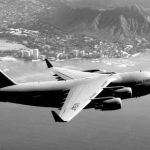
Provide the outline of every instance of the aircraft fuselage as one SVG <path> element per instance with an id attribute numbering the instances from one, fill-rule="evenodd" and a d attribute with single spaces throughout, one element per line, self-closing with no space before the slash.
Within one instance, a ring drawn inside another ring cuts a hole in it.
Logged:
<path id="1" fill-rule="evenodd" d="M 35 106 L 47 107 L 51 107 L 60 108 L 63 104 L 61 99 L 65 100 L 69 91 L 70 87 L 79 82 L 81 81 L 79 80 L 68 80 L 66 81 L 51 81 L 43 82 L 27 83 L 23 83 L 16 85 L 5 87 L 0 89 L 0 101 L 5 102 L 10 102 L 20 104 Z M 115 79 L 114 81 L 97 96 L 98 98 L 105 97 L 117 97 L 118 91 L 117 91 L 115 87 L 126 87 L 131 88 L 132 92 L 132 95 L 123 95 L 120 91 L 120 98 L 123 99 L 132 98 L 142 96 L 149 94 L 150 94 L 150 72 L 146 72 L 142 71 L 144 72 L 135 72 L 119 73 L 114 75 Z M 115 96 L 116 90 L 117 94 Z M 59 103 L 60 105 L 57 104 Z"/>
<path id="2" fill-rule="evenodd" d="M 150 94 L 150 72 L 140 71 L 138 72 L 133 72 L 121 73 L 117 75 L 117 77 L 118 75 L 117 80 L 116 80 L 109 85 L 109 87 L 113 86 L 116 87 L 114 86 L 119 86 L 130 87 L 132 90 L 132 97 L 121 97 L 121 99 L 133 98 L 143 96 L 149 94 Z"/>

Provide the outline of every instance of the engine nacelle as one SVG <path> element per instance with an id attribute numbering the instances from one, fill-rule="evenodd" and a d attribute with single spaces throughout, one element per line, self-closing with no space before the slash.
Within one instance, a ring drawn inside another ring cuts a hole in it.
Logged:
<path id="1" fill-rule="evenodd" d="M 97 69 L 91 69 L 89 70 L 84 70 L 84 72 L 88 72 L 93 73 L 101 71 Z"/>
<path id="2" fill-rule="evenodd" d="M 114 95 L 115 97 L 126 98 L 131 98 L 132 96 L 132 89 L 129 87 L 125 87 L 118 89 L 114 91 Z"/>
<path id="3" fill-rule="evenodd" d="M 96 73 L 95 72 L 102 74 L 115 74 L 115 72 L 107 72 L 97 69 L 91 69 L 89 70 L 84 70 L 84 72 Z"/>
<path id="4" fill-rule="evenodd" d="M 99 101 L 101 102 L 95 105 L 95 109 L 99 109 L 103 111 L 115 110 L 123 108 L 122 107 L 122 103 L 120 98 L 107 98 L 105 99 L 106 98 L 102 99 Z"/>

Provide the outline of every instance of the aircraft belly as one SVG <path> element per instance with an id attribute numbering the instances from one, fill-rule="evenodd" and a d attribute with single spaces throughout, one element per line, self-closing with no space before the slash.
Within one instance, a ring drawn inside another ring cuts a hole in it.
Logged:
<path id="1" fill-rule="evenodd" d="M 143 96 L 149 94 L 150 94 L 150 82 L 146 82 L 148 83 L 144 83 L 138 84 L 132 87 L 133 95 L 133 97 L 138 97 Z"/>
<path id="2" fill-rule="evenodd" d="M 62 106 L 64 98 L 65 99 L 67 95 L 67 92 L 69 91 L 45 91 L 41 92 L 40 90 L 40 92 L 36 91 L 37 92 L 33 91 L 35 92 L 0 92 L 0 101 L 5 102 L 10 102 L 20 104 L 28 105 L 33 106 L 50 107 L 60 108 Z"/>

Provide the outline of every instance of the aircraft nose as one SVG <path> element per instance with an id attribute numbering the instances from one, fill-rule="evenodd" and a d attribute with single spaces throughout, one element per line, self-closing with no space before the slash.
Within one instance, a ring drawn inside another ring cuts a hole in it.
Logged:
<path id="1" fill-rule="evenodd" d="M 145 73 L 147 78 L 150 79 L 150 72 L 147 72 Z"/>
<path id="2" fill-rule="evenodd" d="M 150 77 L 150 72 L 147 72 L 148 77 Z"/>

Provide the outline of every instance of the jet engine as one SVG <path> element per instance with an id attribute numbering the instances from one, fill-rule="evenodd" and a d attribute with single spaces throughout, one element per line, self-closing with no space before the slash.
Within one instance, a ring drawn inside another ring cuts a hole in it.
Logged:
<path id="1" fill-rule="evenodd" d="M 129 87 L 125 87 L 118 89 L 114 91 L 114 95 L 115 97 L 126 98 L 131 98 L 132 96 L 132 89 Z"/>
<path id="2" fill-rule="evenodd" d="M 107 72 L 97 69 L 91 69 L 89 70 L 84 70 L 84 72 L 96 73 L 105 74 L 115 74 L 115 72 Z"/>
<path id="3" fill-rule="evenodd" d="M 84 70 L 84 72 L 88 72 L 92 73 L 99 72 L 99 71 L 102 72 L 101 70 L 97 69 L 92 69 L 88 70 Z"/>
<path id="4" fill-rule="evenodd" d="M 98 103 L 95 105 L 95 109 L 99 109 L 103 111 L 115 110 L 120 109 L 121 109 L 122 105 L 121 99 L 119 98 L 111 97 L 109 98 L 99 99 L 100 103 Z"/>

